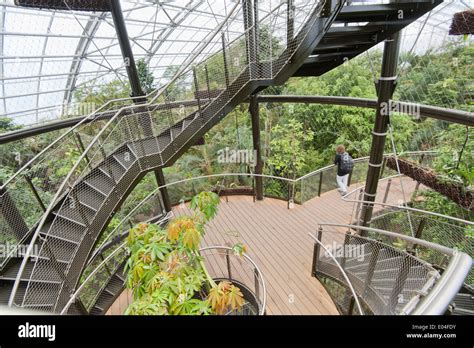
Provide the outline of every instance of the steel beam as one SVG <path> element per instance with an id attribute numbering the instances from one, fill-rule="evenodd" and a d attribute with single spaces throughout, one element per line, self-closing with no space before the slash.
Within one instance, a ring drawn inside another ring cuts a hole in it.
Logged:
<path id="1" fill-rule="evenodd" d="M 381 76 L 377 83 L 378 96 L 376 110 L 376 116 L 372 136 L 372 141 L 365 187 L 361 214 L 359 218 L 359 224 L 363 226 L 369 226 L 371 221 L 373 209 L 373 204 L 369 203 L 375 201 L 380 174 L 383 164 L 383 156 L 385 145 L 387 132 L 390 121 L 390 117 L 391 111 L 389 105 L 395 89 L 397 78 L 397 69 L 401 37 L 400 33 L 398 32 L 385 40 L 383 56 Z M 363 236 L 367 231 L 360 231 Z M 384 111 L 388 109 L 388 113 Z"/>
<path id="2" fill-rule="evenodd" d="M 137 97 L 144 96 L 138 75 L 138 72 L 136 66 L 127 31 L 123 14 L 120 3 L 120 1 L 108 0 L 112 15 L 117 35 L 126 68 L 127 73 L 132 91 L 131 97 Z M 143 102 L 146 100 L 144 98 L 143 100 L 139 100 L 139 102 Z"/>
<path id="3" fill-rule="evenodd" d="M 251 116 L 252 126 L 253 147 L 256 156 L 255 173 L 259 175 L 263 174 L 263 166 L 261 150 L 260 125 L 259 108 L 259 104 L 256 94 L 250 96 L 249 112 Z M 263 200 L 263 181 L 261 176 L 257 176 L 255 179 L 256 195 L 256 200 Z"/>
<path id="4" fill-rule="evenodd" d="M 97 17 L 90 17 L 90 18 L 83 30 L 85 37 L 81 38 L 76 49 L 75 54 L 79 59 L 73 60 L 71 66 L 66 86 L 67 91 L 66 91 L 64 99 L 67 103 L 70 103 L 72 98 L 73 93 L 72 93 L 75 88 L 76 84 L 84 58 L 89 47 L 92 42 L 92 39 L 95 35 L 103 19 L 106 17 L 107 13 L 104 12 Z"/>
<path id="5" fill-rule="evenodd" d="M 349 106 L 375 109 L 377 106 L 377 100 L 365 98 L 346 97 L 334 96 L 316 96 L 294 95 L 258 95 L 257 99 L 259 103 L 296 103 L 313 104 L 334 105 Z M 0 134 L 0 144 L 11 142 L 53 131 L 72 127 L 81 121 L 85 117 L 75 117 L 70 119 L 61 120 L 22 129 L 6 133 Z M 448 109 L 439 107 L 423 105 L 417 105 L 419 113 L 416 117 L 427 117 L 454 123 L 461 124 L 472 127 L 474 126 L 474 114 L 467 111 Z M 412 103 L 392 101 L 392 105 L 400 110 L 407 110 L 414 105 Z M 197 105 L 197 101 L 191 101 L 187 102 L 182 102 L 172 103 L 173 107 L 178 107 L 182 104 L 189 106 L 193 106 Z M 106 119 L 114 114 L 109 112 L 97 116 L 93 119 L 102 118 Z"/>
<path id="6" fill-rule="evenodd" d="M 293 103 L 316 104 L 350 106 L 375 109 L 377 108 L 377 100 L 366 98 L 331 96 L 317 96 L 295 95 L 260 95 L 257 100 L 261 103 Z M 392 101 L 392 106 L 399 110 L 411 110 L 415 105 L 418 109 L 417 117 L 427 117 L 454 123 L 462 124 L 468 126 L 474 126 L 474 113 L 461 110 L 456 110 L 433 106 L 423 105 L 414 103 L 397 101 Z"/>
<path id="7" fill-rule="evenodd" d="M 164 207 L 166 211 L 166 212 L 170 212 L 172 209 L 172 207 L 167 188 L 162 186 L 166 185 L 166 183 L 164 175 L 162 168 L 159 168 L 154 170 L 155 177 L 158 185 L 160 188 L 161 186 L 160 191 Z"/>

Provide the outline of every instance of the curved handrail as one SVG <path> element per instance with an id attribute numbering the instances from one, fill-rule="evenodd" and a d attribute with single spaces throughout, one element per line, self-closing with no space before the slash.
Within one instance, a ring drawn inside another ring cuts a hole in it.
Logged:
<path id="1" fill-rule="evenodd" d="M 8 305 L 12 306 L 14 301 L 14 297 L 19 286 L 20 280 L 37 239 L 42 228 L 48 216 L 54 208 L 58 200 L 67 184 L 70 185 L 69 180 L 76 171 L 79 166 L 87 156 L 89 151 L 96 143 L 102 135 L 124 110 L 132 109 L 138 106 L 132 105 L 130 106 L 122 107 L 102 128 L 79 157 L 60 185 L 49 205 L 38 224 L 19 269 L 11 294 Z M 191 62 L 187 62 L 187 66 L 180 71 L 180 75 L 176 74 L 173 79 L 169 82 L 161 89 L 161 93 L 153 98 L 150 102 L 138 105 L 141 106 L 149 106 L 170 86 L 180 77 L 184 75 Z M 221 30 L 227 21 L 234 13 L 241 3 L 237 2 L 233 7 L 223 22 L 214 30 L 214 34 L 211 39 Z M 198 54 L 203 51 L 205 47 L 209 44 L 210 40 L 208 40 L 199 50 Z M 69 134 L 73 132 L 79 124 L 77 125 L 66 133 Z M 13 176 L 15 177 L 19 174 L 18 172 Z M 80 124 L 81 124 L 86 120 L 82 120 Z M 11 182 L 12 178 L 7 181 Z M 26 164 L 23 168 L 27 168 Z"/>
<path id="2" fill-rule="evenodd" d="M 319 245 L 321 247 L 325 250 L 326 254 L 330 256 L 330 258 L 334 261 L 336 265 L 339 269 L 344 278 L 348 285 L 352 293 L 355 302 L 359 311 L 360 315 L 364 315 L 356 292 L 352 284 L 343 268 L 337 260 L 329 249 L 315 236 L 311 234 L 308 235 L 313 238 Z"/>
<path id="3" fill-rule="evenodd" d="M 457 252 L 453 256 L 443 273 L 442 277 L 438 280 L 434 286 L 415 308 L 412 313 L 414 315 L 443 315 L 451 303 L 451 302 L 463 285 L 464 281 L 472 266 L 473 262 L 472 258 L 468 254 Z"/>
<path id="4" fill-rule="evenodd" d="M 317 224 L 320 226 L 344 227 L 350 229 L 368 231 L 373 232 L 393 238 L 399 239 L 431 249 L 432 249 L 445 254 L 449 256 L 453 256 L 456 252 L 456 251 L 447 247 L 431 242 L 413 237 L 379 229 L 374 228 L 348 224 L 334 223 L 328 223 L 325 222 Z"/>
<path id="5" fill-rule="evenodd" d="M 318 225 L 322 228 L 323 226 L 340 227 L 357 230 L 372 232 L 392 238 L 396 239 L 400 239 L 413 244 L 419 245 L 446 255 L 451 257 L 449 264 L 442 273 L 440 278 L 435 281 L 433 287 L 427 291 L 424 297 L 419 303 L 413 303 L 409 302 L 405 307 L 404 312 L 408 307 L 412 307 L 412 314 L 417 315 L 440 315 L 444 313 L 463 284 L 473 265 L 473 259 L 465 253 L 424 240 L 405 235 L 379 229 L 354 225 L 334 223 L 319 223 Z M 430 264 L 417 257 L 414 258 L 418 259 L 431 266 Z"/>
<path id="6" fill-rule="evenodd" d="M 20 280 L 32 251 L 33 247 L 37 240 L 41 229 L 45 223 L 47 216 L 51 213 L 63 192 L 66 186 L 72 187 L 70 180 L 85 158 L 87 161 L 87 155 L 96 143 L 98 143 L 100 148 L 101 144 L 99 140 L 106 130 L 109 130 L 110 126 L 119 116 L 124 110 L 135 108 L 136 106 L 125 106 L 120 109 L 106 124 L 93 139 L 75 162 L 72 168 L 68 173 L 51 201 L 37 226 L 25 255 L 20 266 L 11 294 L 9 301 L 10 306 L 13 304 L 15 296 L 19 286 Z M 316 9 L 322 10 L 318 1 L 318 5 L 311 4 L 311 13 Z M 238 1 L 230 13 L 229 12 L 229 19 L 240 4 Z M 224 25 L 226 23 L 222 22 L 214 33 L 217 34 Z M 171 86 L 172 83 L 177 80 L 178 76 L 177 76 L 166 86 Z M 278 10 L 279 12 L 279 7 L 270 11 L 272 13 Z M 200 49 L 200 52 L 207 46 L 203 45 Z M 142 107 L 149 104 L 141 104 L 137 107 Z M 28 292 L 31 283 L 29 283 L 26 291 Z M 152 101 L 156 101 L 157 97 L 154 97 Z M 23 304 L 26 298 L 27 297 L 23 297 Z M 181 74 L 180 76 L 186 77 L 185 75 Z M 138 157 L 134 159 L 138 162 Z M 187 70 L 184 67 L 182 71 Z M 210 120 L 205 122 L 207 123 L 211 121 Z M 268 17 L 271 14 L 267 14 Z"/>
<path id="7" fill-rule="evenodd" d="M 66 314 L 70 307 L 79 296 L 82 291 L 89 282 L 98 271 L 112 258 L 121 251 L 126 250 L 126 242 L 121 244 L 106 257 L 86 278 L 82 283 L 71 296 L 70 300 L 66 304 L 62 310 L 61 309 L 60 315 Z M 265 312 L 267 298 L 265 281 L 261 271 L 257 264 L 247 255 L 243 254 L 242 256 L 253 266 L 255 270 L 262 287 L 262 296 L 261 305 L 259 309 L 259 314 L 263 315 Z M 210 250 L 214 250 L 218 249 L 222 250 L 226 250 L 226 252 L 232 252 L 232 248 L 224 246 L 207 246 L 209 247 L 200 248 L 200 252 Z"/>
<path id="8" fill-rule="evenodd" d="M 126 246 L 127 242 L 124 242 L 108 255 L 86 278 L 82 283 L 71 296 L 70 300 L 67 302 L 65 306 L 60 313 L 60 315 L 61 315 L 65 314 L 68 310 L 69 308 L 79 295 L 82 290 L 93 276 L 101 269 L 104 264 L 105 264 L 114 256 Z"/>
<path id="9" fill-rule="evenodd" d="M 474 221 L 471 221 L 434 212 L 424 210 L 416 208 L 405 206 L 381 202 L 352 199 L 346 199 L 342 198 L 347 202 L 360 203 L 385 206 L 388 207 L 401 209 L 414 212 L 417 212 L 433 216 L 439 217 L 458 222 L 463 224 L 470 225 L 474 225 Z M 360 188 L 356 189 L 359 190 Z"/>
<path id="10" fill-rule="evenodd" d="M 263 296 L 262 301 L 261 308 L 259 308 L 259 315 L 263 315 L 265 312 L 267 298 L 265 281 L 261 271 L 257 264 L 245 253 L 241 255 L 244 258 L 252 265 L 257 272 L 257 273 L 262 285 L 262 292 Z M 231 252 L 234 250 L 230 247 L 224 246 L 206 246 L 208 247 L 200 248 L 200 252 L 210 250 L 215 250 L 217 249 L 226 250 L 226 252 Z"/>
<path id="11" fill-rule="evenodd" d="M 238 1 L 223 21 L 211 34 L 211 39 L 204 41 L 202 47 L 198 49 L 198 51 L 192 53 L 192 59 L 189 61 L 184 63 L 184 68 L 181 68 L 174 76 L 171 80 L 164 85 L 157 88 L 145 95 L 132 97 L 111 99 L 104 104 L 88 116 L 84 118 L 78 123 L 51 143 L 29 161 L 5 182 L 0 187 L 0 189 L 4 189 L 11 181 L 29 167 L 41 156 L 49 149 L 67 136 L 74 132 L 76 129 L 86 121 L 89 120 L 110 104 L 122 101 L 130 101 L 147 99 L 156 93 L 156 96 L 146 103 L 140 104 L 140 106 L 151 106 L 158 97 L 173 83 L 181 76 L 186 73 L 186 71 L 194 58 L 201 53 L 204 49 L 215 36 L 224 26 L 234 13 L 240 3 Z M 124 108 L 117 110 L 112 119 L 116 118 Z M 103 129 L 108 128 L 104 126 Z M 134 104 L 129 107 L 135 106 Z"/>
<path id="12" fill-rule="evenodd" d="M 296 179 L 295 181 L 300 181 L 307 178 L 315 175 L 318 174 L 323 171 L 327 171 L 328 170 L 336 167 L 336 165 L 332 164 L 331 164 L 313 171 L 302 176 Z M 412 151 L 404 152 L 403 155 L 417 155 L 432 154 L 436 154 L 437 152 L 438 151 L 424 150 L 422 151 Z M 370 156 L 363 156 L 365 157 L 361 157 L 354 159 L 354 162 L 357 163 L 367 161 L 369 160 Z M 382 156 L 386 157 L 391 156 L 394 154 L 392 153 L 387 153 Z"/>

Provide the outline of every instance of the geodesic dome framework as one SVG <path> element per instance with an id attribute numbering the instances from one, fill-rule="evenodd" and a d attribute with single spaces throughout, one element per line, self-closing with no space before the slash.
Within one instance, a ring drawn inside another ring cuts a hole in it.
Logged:
<path id="1" fill-rule="evenodd" d="M 75 93 L 79 90 L 91 90 L 115 79 L 128 90 L 126 72 L 110 12 L 69 11 L 62 9 L 53 10 L 18 7 L 13 0 L 3 0 L 0 4 L 0 93 L 0 116 L 13 118 L 17 124 L 33 124 L 67 115 L 83 116 L 93 111 L 76 106 Z M 157 87 L 167 82 L 174 71 L 187 60 L 210 35 L 214 29 L 225 21 L 227 16 L 232 16 L 223 29 L 229 42 L 241 34 L 243 18 L 241 10 L 230 14 L 235 2 L 215 0 L 143 1 L 126 0 L 121 2 L 135 60 L 143 59 L 153 73 Z M 402 52 L 412 52 L 420 54 L 429 50 L 435 50 L 445 42 L 462 40 L 462 38 L 448 36 L 453 15 L 473 7 L 473 1 L 461 1 L 447 1 L 409 26 L 403 33 Z M 218 36 L 201 56 L 200 60 L 222 48 Z M 277 0 L 260 1 L 262 13 L 276 6 Z M 104 7 L 104 1 L 97 1 L 94 9 L 99 10 Z M 369 4 L 375 1 L 351 1 L 355 5 Z M 80 9 L 79 1 L 69 1 L 69 5 Z M 52 1 L 50 5 L 62 4 L 62 1 Z M 19 3 L 33 3 L 30 1 L 19 1 Z"/>

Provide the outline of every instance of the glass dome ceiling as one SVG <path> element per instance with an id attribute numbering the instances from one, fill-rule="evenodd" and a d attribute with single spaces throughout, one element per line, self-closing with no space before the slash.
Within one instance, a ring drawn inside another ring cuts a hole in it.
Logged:
<path id="1" fill-rule="evenodd" d="M 127 83 L 127 75 L 110 13 L 42 10 L 15 6 L 14 0 L 0 0 L 0 117 L 9 117 L 19 124 L 32 124 L 60 117 L 65 106 L 74 102 L 74 91 L 84 86 L 91 88 L 102 85 L 115 79 Z M 237 0 L 177 0 L 173 1 L 157 0 L 121 0 L 122 7 L 135 60 L 144 59 L 155 77 L 158 86 L 166 81 L 164 74 L 167 69 L 180 66 L 199 48 L 200 44 L 210 38 L 217 28 L 229 18 L 223 29 L 229 41 L 242 34 L 242 11 L 232 11 Z M 463 40 L 458 36 L 448 36 L 453 14 L 474 7 L 474 0 L 460 1 L 446 1 L 430 13 L 424 16 L 404 30 L 401 50 L 421 53 L 448 40 Z M 200 59 L 220 49 L 220 36 L 216 35 L 208 52 L 200 55 Z M 280 0 L 259 0 L 264 3 L 277 4 Z M 352 3 L 381 3 L 381 1 L 352 1 Z"/>

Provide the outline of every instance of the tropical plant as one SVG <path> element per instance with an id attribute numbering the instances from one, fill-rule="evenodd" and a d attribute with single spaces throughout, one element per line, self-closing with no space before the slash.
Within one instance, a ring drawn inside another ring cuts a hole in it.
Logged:
<path id="1" fill-rule="evenodd" d="M 210 192 L 201 192 L 192 199 L 190 206 L 193 213 L 188 216 L 181 216 L 170 221 L 166 229 L 161 228 L 156 225 L 143 223 L 139 224 L 131 230 L 128 239 L 128 245 L 131 255 L 126 265 L 127 277 L 126 287 L 132 289 L 134 301 L 126 311 L 126 314 L 145 315 L 195 315 L 220 314 L 239 309 L 244 303 L 243 295 L 239 288 L 226 279 L 217 283 L 209 275 L 199 250 L 200 241 L 205 232 L 205 225 L 217 215 L 219 199 L 217 194 Z M 235 245 L 236 254 L 242 254 L 246 249 L 241 245 Z"/>
<path id="2" fill-rule="evenodd" d="M 267 161 L 271 165 L 283 176 L 294 179 L 303 168 L 305 164 L 305 154 L 304 149 L 305 143 L 312 141 L 313 137 L 313 133 L 310 131 L 304 131 L 302 123 L 293 118 L 291 118 L 286 125 L 278 125 L 273 128 L 274 137 L 270 143 L 272 151 L 272 157 Z"/>

